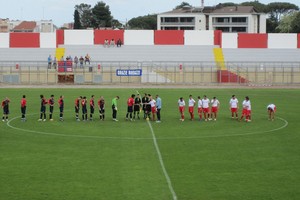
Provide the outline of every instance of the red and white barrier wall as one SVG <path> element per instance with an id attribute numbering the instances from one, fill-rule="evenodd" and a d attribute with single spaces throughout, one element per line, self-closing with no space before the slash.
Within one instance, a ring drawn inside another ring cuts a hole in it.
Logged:
<path id="1" fill-rule="evenodd" d="M 122 43 L 126 45 L 217 45 L 223 48 L 268 48 L 272 49 L 281 48 L 291 49 L 300 48 L 300 34 L 263 34 L 241 33 L 222 33 L 221 31 L 217 31 L 169 30 L 118 30 L 58 30 L 54 33 L 0 33 L 0 48 L 55 48 L 61 45 L 99 45 L 103 44 L 105 39 L 111 40 L 112 39 L 116 40 L 121 39 Z"/>

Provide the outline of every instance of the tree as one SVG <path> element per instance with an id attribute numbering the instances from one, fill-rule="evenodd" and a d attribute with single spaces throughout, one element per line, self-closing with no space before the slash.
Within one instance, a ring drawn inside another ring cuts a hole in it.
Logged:
<path id="1" fill-rule="evenodd" d="M 80 21 L 82 28 L 85 28 L 92 27 L 93 17 L 91 7 L 91 5 L 82 3 L 83 4 L 77 5 L 75 6 L 75 10 L 77 10 L 79 14 L 80 20 Z"/>
<path id="2" fill-rule="evenodd" d="M 231 2 L 226 2 L 224 3 L 220 3 L 217 5 L 216 6 L 217 10 L 218 9 L 229 6 L 237 6 L 239 5 Z"/>
<path id="3" fill-rule="evenodd" d="M 74 29 L 81 29 L 80 16 L 78 10 L 75 10 L 74 13 Z"/>
<path id="4" fill-rule="evenodd" d="M 291 32 L 296 33 L 300 33 L 300 12 L 296 12 L 294 19 L 291 23 Z"/>
<path id="5" fill-rule="evenodd" d="M 186 2 L 182 2 L 182 3 L 174 8 L 174 10 L 183 8 L 184 7 L 192 7 L 192 5 L 190 5 L 190 4 Z"/>
<path id="6" fill-rule="evenodd" d="M 105 27 L 111 27 L 112 25 L 112 21 L 113 17 L 111 16 L 111 12 L 108 5 L 107 5 L 102 1 L 96 4 L 92 10 L 92 11 L 94 18 L 94 22 L 93 26 L 94 28 Z"/>
<path id="7" fill-rule="evenodd" d="M 297 5 L 289 3 L 283 2 L 284 3 L 279 2 L 275 2 L 273 3 L 269 3 L 267 6 L 268 13 L 269 13 L 271 18 L 272 18 L 277 22 L 279 22 L 280 21 L 282 16 L 292 12 L 296 10 L 299 10 L 299 7 Z"/>
<path id="8" fill-rule="evenodd" d="M 116 19 L 113 19 L 112 22 L 112 27 L 113 29 L 118 28 L 119 29 L 124 27 L 124 25 Z"/>
<path id="9" fill-rule="evenodd" d="M 276 31 L 282 33 L 299 33 L 300 31 L 300 12 L 294 12 L 287 15 L 283 16 L 279 24 L 276 28 Z"/>
<path id="10" fill-rule="evenodd" d="M 252 1 L 248 2 L 244 2 L 239 5 L 246 6 L 253 6 L 257 12 L 267 13 L 268 9 L 266 5 L 261 3 L 257 1 Z"/>
<path id="11" fill-rule="evenodd" d="M 151 14 L 153 15 L 141 16 L 136 18 L 132 18 L 132 19 L 128 21 L 128 24 L 131 29 L 141 29 L 152 30 L 156 30 L 157 28 L 157 15 L 155 14 Z"/>

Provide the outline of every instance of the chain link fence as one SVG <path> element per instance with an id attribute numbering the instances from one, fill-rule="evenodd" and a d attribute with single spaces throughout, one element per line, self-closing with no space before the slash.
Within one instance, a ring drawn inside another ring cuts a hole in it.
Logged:
<path id="1" fill-rule="evenodd" d="M 256 85 L 296 85 L 300 84 L 300 63 L 290 62 L 275 63 L 269 62 L 225 62 L 226 70 L 219 70 L 214 62 L 156 62 L 152 61 L 112 62 L 105 62 L 97 61 L 81 65 L 72 63 L 62 64 L 59 66 L 42 62 L 22 62 L 0 61 L 0 83 L 9 84 L 120 84 L 124 83 L 143 84 L 197 84 L 201 85 L 218 84 L 222 83 L 227 84 Z"/>

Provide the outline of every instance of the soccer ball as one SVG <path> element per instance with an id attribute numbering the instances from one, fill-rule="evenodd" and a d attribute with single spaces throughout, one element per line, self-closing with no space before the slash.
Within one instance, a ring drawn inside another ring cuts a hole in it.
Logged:
<path id="1" fill-rule="evenodd" d="M 147 116 L 146 120 L 149 121 L 149 118 Z"/>

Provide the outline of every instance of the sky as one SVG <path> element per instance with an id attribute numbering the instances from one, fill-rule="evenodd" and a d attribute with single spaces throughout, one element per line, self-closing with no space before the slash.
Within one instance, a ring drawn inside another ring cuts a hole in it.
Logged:
<path id="1" fill-rule="evenodd" d="M 74 6 L 83 3 L 89 4 L 93 7 L 99 0 L 0 0 L 0 18 L 15 20 L 37 21 L 42 20 L 52 20 L 56 26 L 61 27 L 65 23 L 74 22 Z M 171 10 L 184 1 L 189 3 L 191 5 L 196 7 L 201 5 L 201 0 L 101 0 L 110 6 L 109 7 L 113 17 L 123 23 L 124 23 L 135 17 L 166 12 Z M 205 0 L 204 5 L 209 6 L 217 5 L 219 3 L 230 2 L 239 3 L 253 0 Z M 300 7 L 300 0 L 277 0 L 280 2 L 287 2 L 292 3 Z M 276 2 L 273 0 L 259 0 L 262 4 L 267 4 L 271 2 Z"/>

